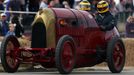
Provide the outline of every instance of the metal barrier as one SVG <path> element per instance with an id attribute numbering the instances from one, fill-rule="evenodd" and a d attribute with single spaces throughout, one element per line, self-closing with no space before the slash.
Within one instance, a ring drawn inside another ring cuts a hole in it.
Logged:
<path id="1" fill-rule="evenodd" d="M 0 13 L 15 13 L 16 14 L 27 15 L 22 17 L 22 18 L 25 17 L 23 18 L 27 17 L 30 17 L 30 15 L 34 15 L 38 12 L 34 12 L 24 11 L 6 11 L 0 10 Z M 133 13 L 126 14 L 128 13 L 124 12 L 121 12 L 123 13 L 118 13 L 116 17 L 117 18 L 119 23 L 123 23 L 121 22 L 125 23 L 127 18 L 131 15 L 132 17 Z"/>
<path id="2" fill-rule="evenodd" d="M 24 34 L 31 34 L 31 27 L 32 29 L 31 25 L 37 12 L 29 12 L 25 11 L 27 12 L 23 11 L 4 11 L 0 10 L 0 13 L 6 13 L 7 15 L 8 16 L 8 14 L 13 14 L 11 13 L 20 14 L 19 16 L 19 20 L 22 25 L 23 25 L 25 32 Z M 7 18 L 9 22 L 11 20 L 11 16 L 9 17 L 7 17 Z"/>
<path id="3" fill-rule="evenodd" d="M 12 13 L 25 14 L 36 14 L 38 12 L 34 12 L 24 11 L 6 11 L 0 10 L 1 13 Z"/>
<path id="4" fill-rule="evenodd" d="M 37 12 L 33 12 L 23 11 L 4 11 L 0 10 L 0 13 L 13 14 L 19 14 L 19 19 L 21 23 L 23 26 L 27 26 L 31 25 L 31 24 L 34 19 L 34 17 Z M 9 22 L 10 21 L 11 15 L 8 16 L 7 14 L 7 18 Z"/>

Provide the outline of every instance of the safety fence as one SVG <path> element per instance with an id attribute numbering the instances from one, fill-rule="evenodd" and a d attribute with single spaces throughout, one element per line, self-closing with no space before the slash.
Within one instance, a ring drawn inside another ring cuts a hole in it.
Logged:
<path id="1" fill-rule="evenodd" d="M 19 15 L 18 17 L 20 21 L 23 26 L 30 26 L 33 20 L 34 20 L 35 14 L 38 12 L 31 12 L 27 11 L 29 12 L 21 11 L 1 11 L 0 9 L 0 13 L 5 13 L 7 16 L 7 20 L 10 21 L 12 15 L 10 14 L 18 14 L 16 15 L 20 14 Z"/>
<path id="2" fill-rule="evenodd" d="M 24 19 L 22 18 L 26 19 L 31 17 L 31 15 L 34 15 L 38 12 L 34 12 L 24 11 L 6 11 L 0 10 L 0 13 L 4 13 L 8 14 L 12 13 L 13 14 L 20 14 L 20 16 L 21 14 L 20 19 Z M 118 21 L 118 23 L 125 23 L 128 17 L 133 15 L 133 13 L 129 13 L 124 12 L 116 14 L 116 17 Z M 23 15 L 23 16 L 22 17 L 22 15 Z"/>

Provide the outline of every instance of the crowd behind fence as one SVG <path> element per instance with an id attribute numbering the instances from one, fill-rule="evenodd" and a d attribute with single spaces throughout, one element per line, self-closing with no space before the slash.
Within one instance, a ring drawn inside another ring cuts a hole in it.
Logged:
<path id="1" fill-rule="evenodd" d="M 28 19 L 32 18 L 31 19 L 33 18 L 33 13 L 34 15 L 36 11 L 37 12 L 39 9 L 44 8 L 54 8 L 52 7 L 57 8 L 72 8 L 79 9 L 79 5 L 80 1 L 81 1 L 83 0 L 0 0 L 1 1 L 2 1 L 1 4 L 1 5 L 5 5 L 3 7 L 4 11 L 5 9 L 7 14 L 8 13 L 7 15 L 10 17 L 8 11 L 10 11 L 10 13 L 23 14 L 20 18 L 22 19 L 22 23 L 23 25 L 23 20 L 24 21 L 28 21 L 27 19 L 30 18 Z M 110 10 L 117 18 L 119 23 L 120 22 L 126 22 L 126 20 L 128 17 L 129 16 L 133 14 L 134 8 L 133 1 L 131 0 L 119 0 L 119 2 L 117 5 L 115 1 L 117 0 L 105 0 L 109 3 Z M 97 1 L 101 1 L 99 0 L 88 0 L 91 4 L 91 9 L 95 10 L 93 9 L 95 9 L 94 6 L 95 5 L 99 2 Z M 24 24 L 25 25 L 29 25 L 29 24 L 25 24 L 26 23 L 28 22 L 25 22 Z M 11 19 L 9 18 L 8 18 L 9 21 Z M 68 6 L 65 5 L 70 5 Z M 29 21 L 29 22 L 27 23 L 31 22 Z"/>
<path id="2" fill-rule="evenodd" d="M 31 12 L 17 11 L 0 11 L 0 13 L 6 13 L 4 12 L 9 13 L 17 13 L 21 15 L 19 17 L 18 15 L 20 23 L 24 26 L 25 30 L 26 30 L 30 31 L 31 27 L 31 25 L 37 12 Z M 118 29 L 122 31 L 121 32 L 125 33 L 125 27 L 127 19 L 129 16 L 133 16 L 133 13 L 129 13 L 129 14 L 125 12 L 121 12 L 123 13 L 118 13 L 117 12 L 116 17 L 118 21 L 118 25 L 117 23 L 118 26 L 116 26 L 120 28 Z M 122 27 L 124 29 L 121 29 Z"/>
<path id="3" fill-rule="evenodd" d="M 34 20 L 35 14 L 38 12 L 32 12 L 18 11 L 4 11 L 0 10 L 0 13 L 16 13 L 21 15 L 19 16 L 18 16 L 20 21 L 23 26 L 30 26 L 33 20 Z M 133 16 L 134 14 L 133 13 L 129 13 L 123 12 L 122 13 L 118 13 L 117 12 L 116 17 L 118 21 L 118 23 L 126 23 L 126 21 L 129 16 Z M 10 21 L 10 20 L 9 19 L 9 21 Z"/>
<path id="4" fill-rule="evenodd" d="M 127 21 L 128 17 L 133 16 L 134 15 L 133 11 L 132 13 L 121 12 L 123 13 L 117 13 L 116 17 L 119 23 L 125 23 Z"/>
<path id="5" fill-rule="evenodd" d="M 4 14 L 8 13 L 21 14 L 18 16 L 20 23 L 24 26 L 30 26 L 32 22 L 33 21 L 35 16 L 37 12 L 32 12 L 18 11 L 1 11 L 0 9 L 0 15 L 2 13 L 6 13 Z M 7 20 L 10 21 L 11 19 L 12 18 L 8 18 L 7 16 Z M 1 18 L 0 17 L 0 19 L 1 19 Z"/>

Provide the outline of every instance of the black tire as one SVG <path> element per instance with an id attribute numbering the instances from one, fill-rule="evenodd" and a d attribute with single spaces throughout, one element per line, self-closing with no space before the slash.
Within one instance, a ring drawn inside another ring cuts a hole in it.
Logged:
<path id="1" fill-rule="evenodd" d="M 107 63 L 109 68 L 112 73 L 119 73 L 123 70 L 125 63 L 126 53 L 124 45 L 122 40 L 118 37 L 115 37 L 111 39 L 108 44 L 107 49 Z"/>
<path id="2" fill-rule="evenodd" d="M 19 60 L 15 57 L 14 56 L 14 52 L 16 51 L 13 51 L 14 47 L 16 48 L 20 47 L 20 45 L 16 37 L 12 35 L 8 35 L 10 36 L 5 37 L 2 42 L 1 47 L 1 62 L 3 67 L 6 73 L 7 72 L 12 73 L 17 71 L 18 68 L 20 64 Z"/>
<path id="3" fill-rule="evenodd" d="M 75 65 L 76 55 L 76 51 L 75 53 L 76 49 L 75 46 L 76 46 L 74 41 L 73 38 L 67 35 L 65 35 L 59 39 L 56 49 L 55 56 L 56 67 L 57 67 L 59 72 L 62 74 L 70 74 L 68 73 L 72 72 L 73 69 Z"/>

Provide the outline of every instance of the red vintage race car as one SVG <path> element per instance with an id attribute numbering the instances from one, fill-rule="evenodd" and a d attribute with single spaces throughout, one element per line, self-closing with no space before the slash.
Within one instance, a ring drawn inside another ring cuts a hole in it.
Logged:
<path id="1" fill-rule="evenodd" d="M 57 68 L 60 74 L 67 74 L 71 72 L 74 68 L 86 67 L 90 67 L 103 62 L 107 62 L 109 68 L 112 73 L 120 73 L 123 69 L 125 62 L 125 50 L 124 45 L 116 28 L 116 27 L 110 31 L 101 31 L 100 27 L 97 24 L 93 16 L 87 12 L 73 9 L 52 8 L 48 8 L 46 9 L 40 10 L 37 14 L 32 24 L 31 46 L 31 47 L 27 48 L 25 47 L 21 47 L 19 41 L 16 37 L 12 35 L 5 37 L 3 41 L 2 42 L 1 49 L 2 53 L 1 57 L 2 67 L 3 65 L 5 71 L 8 72 L 16 72 L 20 64 L 24 62 L 27 63 L 29 62 L 40 63 L 43 67 L 48 68 Z"/>

